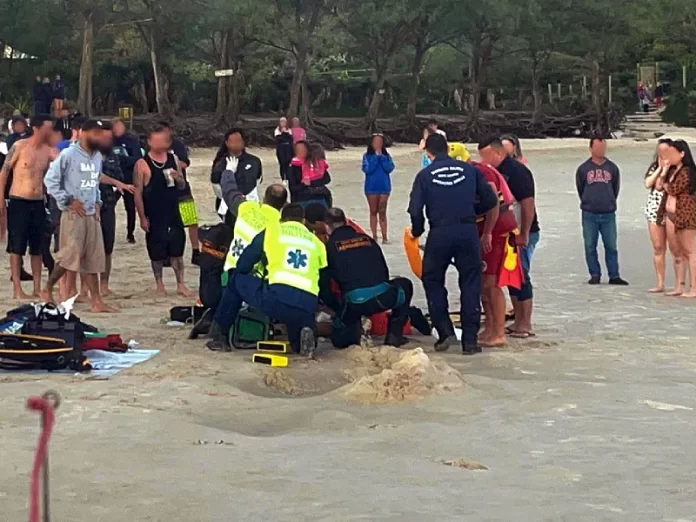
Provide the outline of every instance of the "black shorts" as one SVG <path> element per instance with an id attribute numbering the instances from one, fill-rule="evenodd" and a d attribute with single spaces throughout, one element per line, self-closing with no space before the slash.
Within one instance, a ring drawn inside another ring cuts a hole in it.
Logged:
<path id="1" fill-rule="evenodd" d="M 115 208 L 111 207 L 106 208 L 102 207 L 100 214 L 100 219 L 101 227 L 104 243 L 105 255 L 111 255 L 114 250 L 116 231 L 116 215 Z"/>
<path id="2" fill-rule="evenodd" d="M 153 222 L 150 222 L 150 230 L 146 235 L 146 244 L 149 257 L 151 261 L 162 262 L 172 258 L 178 258 L 183 257 L 186 243 L 186 233 L 182 224 L 172 225 Z"/>
<path id="3" fill-rule="evenodd" d="M 21 198 L 12 197 L 8 200 L 7 217 L 8 238 L 7 247 L 7 254 L 25 255 L 28 247 L 30 255 L 35 256 L 42 255 L 42 245 L 47 219 L 46 209 L 43 200 L 29 200 Z"/>

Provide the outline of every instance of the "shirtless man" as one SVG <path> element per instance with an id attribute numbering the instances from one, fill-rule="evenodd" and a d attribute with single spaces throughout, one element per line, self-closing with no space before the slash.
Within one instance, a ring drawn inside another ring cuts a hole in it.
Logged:
<path id="1" fill-rule="evenodd" d="M 52 133 L 52 121 L 50 117 L 38 115 L 32 118 L 33 135 L 15 143 L 9 151 L 4 165 L 0 173 L 0 213 L 7 213 L 8 229 L 9 235 L 7 249 L 10 259 L 14 299 L 29 299 L 22 289 L 21 280 L 22 256 L 26 254 L 27 246 L 30 254 L 33 283 L 33 296 L 38 297 L 41 291 L 42 249 L 47 218 L 44 200 L 44 176 L 55 155 L 50 144 Z M 10 171 L 14 172 L 9 192 L 9 203 L 5 199 L 5 191 Z"/>
<path id="2" fill-rule="evenodd" d="M 162 296 L 166 295 L 163 279 L 163 268 L 168 260 L 175 273 L 178 294 L 190 298 L 196 298 L 195 294 L 188 289 L 184 282 L 184 254 L 186 243 L 186 232 L 180 216 L 178 203 L 181 192 L 187 185 L 177 156 L 171 153 L 171 136 L 168 127 L 157 125 L 148 132 L 148 154 L 136 163 L 134 175 L 135 188 L 135 203 L 141 227 L 146 234 L 146 245 L 156 283 L 156 295 Z"/>

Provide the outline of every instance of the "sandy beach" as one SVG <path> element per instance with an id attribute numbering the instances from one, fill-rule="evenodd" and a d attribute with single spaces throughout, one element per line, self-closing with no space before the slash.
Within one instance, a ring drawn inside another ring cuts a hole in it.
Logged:
<path id="1" fill-rule="evenodd" d="M 588 155 L 586 140 L 531 140 L 522 144 L 536 179 L 541 238 L 532 273 L 536 291 L 536 337 L 468 360 L 456 352 L 435 356 L 430 339 L 414 337 L 409 349 L 423 348 L 424 353 L 379 350 L 326 351 L 316 362 L 294 359 L 286 370 L 252 366 L 250 353 L 215 354 L 206 350 L 203 341 L 186 341 L 187 330 L 164 325 L 171 306 L 191 304 L 174 295 L 173 272 L 164 274 L 171 297 L 156 298 L 142 230 L 136 231 L 136 246 L 125 242 L 125 213 L 120 205 L 112 284 L 120 314 L 95 317 L 81 304 L 76 311 L 85 321 L 162 352 L 155 358 L 105 381 L 72 374 L 0 374 L 0 519 L 10 521 L 26 519 L 28 476 L 38 430 L 38 419 L 23 408 L 27 397 L 53 388 L 63 396 L 51 449 L 53 516 L 56 521 L 302 521 L 306 522 L 462 520 L 519 521 L 677 521 L 696 520 L 694 441 L 696 350 L 693 340 L 696 302 L 647 294 L 653 284 L 652 253 L 642 208 L 647 196 L 641 180 L 654 151 L 654 144 L 624 139 L 609 142 L 609 156 L 623 169 L 618 218 L 621 274 L 632 283 L 629 288 L 588 287 L 574 177 L 576 168 Z M 421 157 L 412 145 L 392 148 L 396 168 L 389 211 L 392 243 L 384 248 L 393 276 L 411 276 L 401 245 L 409 191 Z M 335 203 L 365 227 L 368 223 L 360 166 L 363 148 L 328 153 Z M 189 175 L 202 223 L 216 223 L 208 171 L 215 151 L 197 149 Z M 0 307 L 13 308 L 4 244 L 0 259 Z M 279 180 L 274 150 L 251 150 L 263 159 L 266 184 Z M 448 279 L 452 309 L 459 309 L 455 272 Z M 198 270 L 187 263 L 186 284 L 197 289 Z M 425 307 L 422 288 L 416 284 L 416 304 Z"/>

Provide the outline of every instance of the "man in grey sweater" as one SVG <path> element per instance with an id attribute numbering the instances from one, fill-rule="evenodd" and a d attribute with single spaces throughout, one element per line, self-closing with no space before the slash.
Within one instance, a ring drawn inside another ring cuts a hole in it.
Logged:
<path id="1" fill-rule="evenodd" d="M 616 216 L 617 204 L 620 188 L 620 171 L 616 164 L 606 158 L 606 141 L 601 138 L 592 138 L 590 145 L 591 158 L 578 167 L 576 174 L 576 185 L 581 204 L 583 233 L 586 261 L 590 275 L 589 285 L 598 285 L 601 281 L 601 269 L 597 252 L 598 241 L 601 234 L 605 252 L 605 259 L 609 277 L 609 284 L 627 286 L 627 282 L 620 277 L 618 257 Z"/>
<path id="2" fill-rule="evenodd" d="M 116 310 L 106 305 L 101 298 L 97 275 L 105 271 L 105 255 L 103 238 L 100 223 L 100 210 L 102 203 L 99 186 L 99 178 L 102 171 L 102 159 L 100 147 L 104 140 L 103 133 L 110 128 L 110 123 L 99 120 L 88 120 L 83 124 L 80 139 L 62 152 L 51 165 L 44 180 L 47 191 L 55 200 L 61 212 L 60 241 L 55 267 L 49 278 L 44 298 L 49 302 L 53 302 L 53 287 L 68 272 L 74 282 L 76 272 L 82 273 L 89 289 L 91 298 L 91 311 L 95 313 L 115 312 Z"/>

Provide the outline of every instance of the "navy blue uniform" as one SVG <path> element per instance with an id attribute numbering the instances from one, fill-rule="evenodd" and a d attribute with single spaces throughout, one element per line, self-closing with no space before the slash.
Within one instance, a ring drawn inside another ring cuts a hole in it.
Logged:
<path id="1" fill-rule="evenodd" d="M 459 285 L 461 293 L 462 344 L 466 347 L 476 346 L 480 322 L 481 273 L 482 261 L 479 236 L 476 225 L 476 204 L 479 211 L 486 212 L 497 205 L 497 197 L 480 171 L 468 164 L 443 155 L 435 158 L 431 165 L 419 172 L 414 182 L 408 211 L 410 215 L 413 235 L 418 238 L 424 233 L 426 216 L 429 222 L 430 230 L 425 247 L 422 280 L 433 325 L 441 339 L 454 335 L 454 328 L 449 316 L 445 274 L 453 259 L 459 275 Z"/>

